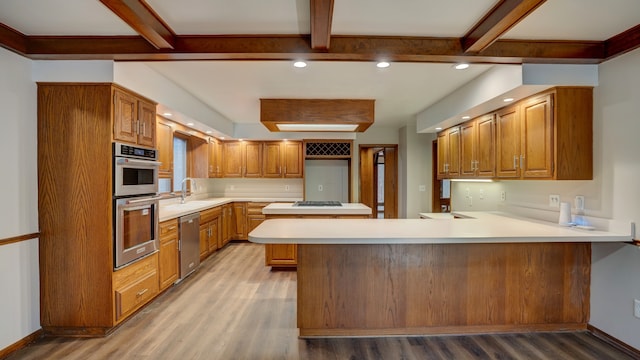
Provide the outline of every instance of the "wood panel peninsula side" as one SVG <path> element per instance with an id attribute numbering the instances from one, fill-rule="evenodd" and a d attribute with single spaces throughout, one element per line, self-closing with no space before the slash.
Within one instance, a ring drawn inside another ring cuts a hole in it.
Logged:
<path id="1" fill-rule="evenodd" d="M 264 222 L 249 234 L 249 240 L 258 244 L 297 244 L 297 319 L 300 337 L 327 336 L 377 336 L 571 330 L 586 329 L 589 319 L 589 306 L 591 251 L 591 242 L 629 242 L 632 236 L 600 231 L 580 230 L 492 213 L 474 212 L 460 214 L 464 218 L 447 220 L 439 219 L 271 219 Z"/>
<path id="2" fill-rule="evenodd" d="M 363 219 L 372 217 L 372 209 L 364 204 L 358 203 L 341 203 L 337 204 L 332 202 L 302 202 L 303 206 L 298 206 L 302 203 L 299 202 L 295 203 L 272 203 L 262 209 L 265 219 L 340 219 L 338 218 Z M 265 265 L 270 266 L 274 269 L 295 269 L 297 265 L 297 255 L 298 251 L 295 243 L 289 244 L 265 244 Z"/>

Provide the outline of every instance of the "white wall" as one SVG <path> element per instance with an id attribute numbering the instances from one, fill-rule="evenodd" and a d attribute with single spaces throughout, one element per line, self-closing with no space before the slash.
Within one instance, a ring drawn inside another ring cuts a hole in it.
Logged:
<path id="1" fill-rule="evenodd" d="M 422 212 L 431 212 L 432 199 L 432 142 L 436 138 L 436 134 L 425 134 L 415 133 L 416 125 L 415 121 L 399 130 L 402 139 L 399 153 L 402 155 L 401 161 L 403 168 L 403 176 L 401 180 L 404 186 L 402 191 L 404 204 L 401 206 L 399 201 L 400 212 L 399 217 L 404 218 L 419 218 L 418 214 Z"/>
<path id="2" fill-rule="evenodd" d="M 0 186 L 3 190 L 3 197 L 0 203 L 0 238 L 5 238 L 38 232 L 37 203 L 37 138 L 36 85 L 31 79 L 31 61 L 0 48 L 0 107 L 2 111 L 0 145 L 2 176 L 0 176 Z M 40 329 L 39 296 L 38 239 L 34 239 L 7 245 L 0 244 L 0 287 L 2 291 L 0 298 L 0 349 L 3 349 Z"/>
<path id="3" fill-rule="evenodd" d="M 315 200 L 349 202 L 349 194 L 348 190 L 349 178 L 349 167 L 348 160 L 337 159 L 331 160 L 305 160 L 305 167 L 304 171 L 305 183 L 305 193 L 304 200 Z"/>

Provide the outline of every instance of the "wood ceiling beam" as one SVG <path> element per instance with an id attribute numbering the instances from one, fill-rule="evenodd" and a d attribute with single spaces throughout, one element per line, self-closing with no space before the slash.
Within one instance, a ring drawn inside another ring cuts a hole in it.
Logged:
<path id="1" fill-rule="evenodd" d="M 636 49 L 636 48 L 640 47 L 640 25 L 638 25 L 610 38 L 605 41 L 605 59 L 610 59 Z"/>
<path id="2" fill-rule="evenodd" d="M 332 20 L 333 14 L 334 0 L 310 0 L 311 30 L 311 48 L 315 50 L 325 50 L 329 49 L 330 41 Z"/>
<path id="3" fill-rule="evenodd" d="M 157 49 L 173 49 L 175 41 L 175 34 L 162 19 L 144 0 L 100 0 L 103 4 L 113 12 Z"/>
<path id="4" fill-rule="evenodd" d="M 505 33 L 546 1 L 547 0 L 502 0 L 491 9 L 461 40 L 464 51 L 468 53 L 481 53 L 501 37 Z"/>
<path id="5" fill-rule="evenodd" d="M 154 60 L 291 60 L 303 56 L 307 60 L 342 61 L 377 61 L 380 53 L 384 53 L 390 61 L 405 62 L 457 62 L 511 64 L 526 62 L 567 63 L 600 63 L 604 57 L 604 42 L 582 41 L 527 41 L 499 40 L 481 54 L 468 54 L 462 50 L 459 38 L 392 37 L 372 36 L 332 36 L 331 47 L 328 51 L 315 50 L 311 49 L 309 36 L 291 35 L 232 35 L 226 36 L 176 36 L 174 49 L 168 50 L 156 49 L 140 37 L 29 37 L 27 57 L 34 59 L 107 59 L 137 61 Z"/>
<path id="6" fill-rule="evenodd" d="M 17 53 L 26 56 L 27 50 L 28 37 L 21 33 L 1 23 L 0 24 L 0 46 L 1 46 Z"/>

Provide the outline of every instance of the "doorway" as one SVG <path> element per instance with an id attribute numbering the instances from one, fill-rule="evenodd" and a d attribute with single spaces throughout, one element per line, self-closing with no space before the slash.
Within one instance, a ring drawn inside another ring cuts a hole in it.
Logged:
<path id="1" fill-rule="evenodd" d="M 359 165 L 360 202 L 368 206 L 372 209 L 374 218 L 398 218 L 398 186 L 397 182 L 398 174 L 398 145 L 359 145 Z"/>

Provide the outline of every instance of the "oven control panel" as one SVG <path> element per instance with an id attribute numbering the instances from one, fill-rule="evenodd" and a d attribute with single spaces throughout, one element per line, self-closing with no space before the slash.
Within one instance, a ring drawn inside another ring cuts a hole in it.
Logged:
<path id="1" fill-rule="evenodd" d="M 158 156 L 158 152 L 157 149 L 141 147 L 120 143 L 114 142 L 114 156 L 118 156 L 135 158 L 151 160 L 157 160 Z"/>

